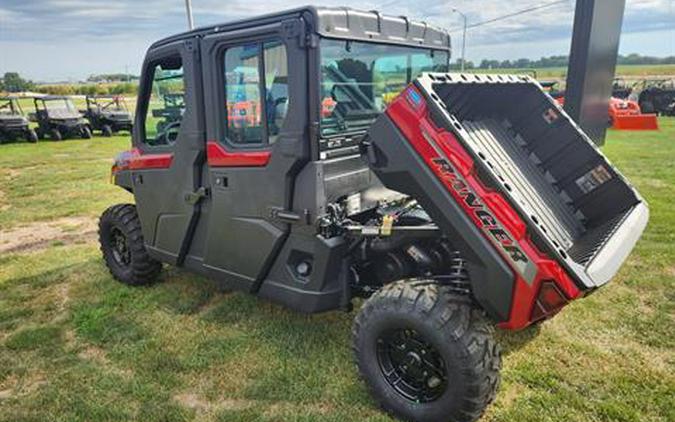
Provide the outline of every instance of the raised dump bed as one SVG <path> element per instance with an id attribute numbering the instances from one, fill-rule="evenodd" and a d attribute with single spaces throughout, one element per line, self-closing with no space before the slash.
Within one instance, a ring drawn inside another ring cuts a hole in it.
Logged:
<path id="1" fill-rule="evenodd" d="M 643 199 L 551 97 L 545 94 L 538 83 L 528 76 L 448 74 L 426 74 L 417 80 L 388 110 L 370 132 L 371 142 L 382 156 L 392 155 L 392 133 L 385 139 L 379 135 L 378 127 L 384 128 L 384 119 L 397 126 L 397 131 L 419 156 L 434 155 L 426 165 L 446 160 L 460 177 L 451 176 L 451 183 L 466 184 L 471 194 L 496 192 L 509 206 L 499 206 L 497 202 L 483 198 L 485 205 L 499 218 L 500 210 L 512 209 L 527 228 L 524 241 L 531 241 L 536 250 L 559 262 L 580 289 L 585 290 L 599 286 L 610 280 L 623 262 L 645 228 L 648 218 L 648 209 Z M 402 187 L 399 179 L 393 178 L 390 170 L 378 171 L 377 154 L 372 154 L 373 170 L 392 188 Z M 455 233 L 467 233 L 458 220 L 449 224 Z M 421 200 L 431 206 L 431 198 Z M 516 240 L 520 237 L 517 233 L 511 233 Z"/>

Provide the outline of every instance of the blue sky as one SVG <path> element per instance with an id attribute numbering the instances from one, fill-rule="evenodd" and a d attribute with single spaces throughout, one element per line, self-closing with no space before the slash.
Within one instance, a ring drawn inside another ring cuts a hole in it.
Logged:
<path id="1" fill-rule="evenodd" d="M 17 71 L 34 80 L 49 81 L 82 79 L 93 73 L 124 72 L 138 73 L 145 50 L 155 39 L 186 30 L 186 23 L 183 0 L 0 0 L 0 72 Z M 549 8 L 470 30 L 467 39 L 467 58 L 476 61 L 486 58 L 504 59 L 529 58 L 568 53 L 575 0 L 570 0 Z M 461 20 L 449 10 L 454 6 L 466 14 L 471 24 L 544 3 L 551 0 L 440 0 L 395 1 L 345 0 L 338 3 L 321 0 L 313 0 L 316 5 L 344 5 L 368 10 L 375 9 L 394 15 L 405 15 L 454 30 L 461 29 Z M 627 0 L 620 52 L 660 56 L 675 55 L 675 0 Z M 309 1 L 269 0 L 262 1 L 230 0 L 193 0 L 196 26 L 224 22 L 305 4 Z M 461 32 L 454 32 L 454 45 L 459 47 L 461 39 Z M 460 56 L 458 48 L 454 57 Z"/>

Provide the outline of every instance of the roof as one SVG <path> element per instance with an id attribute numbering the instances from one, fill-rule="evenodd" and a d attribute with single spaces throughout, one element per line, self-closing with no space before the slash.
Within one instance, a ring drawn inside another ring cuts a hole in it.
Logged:
<path id="1" fill-rule="evenodd" d="M 45 100 L 49 101 L 50 100 L 69 99 L 70 99 L 70 96 L 62 95 L 47 95 L 45 96 L 39 97 L 35 97 L 35 99 Z"/>
<path id="2" fill-rule="evenodd" d="M 317 34 L 327 37 L 409 45 L 447 50 L 451 49 L 450 37 L 447 31 L 421 21 L 414 21 L 402 16 L 388 16 L 376 11 L 365 11 L 342 7 L 321 7 L 307 6 L 305 7 L 279 12 L 196 29 L 171 36 L 155 42 L 150 48 L 162 46 L 172 42 L 195 37 L 203 37 L 213 34 L 259 26 L 287 19 L 304 17 L 314 25 L 313 31 Z"/>

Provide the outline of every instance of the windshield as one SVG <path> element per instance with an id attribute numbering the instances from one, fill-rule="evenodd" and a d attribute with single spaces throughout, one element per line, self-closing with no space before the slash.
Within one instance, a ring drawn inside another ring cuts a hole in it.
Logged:
<path id="1" fill-rule="evenodd" d="M 321 45 L 322 98 L 321 103 L 321 134 L 325 136 L 365 130 L 385 108 L 415 77 L 424 72 L 448 72 L 449 57 L 448 52 L 428 49 L 351 41 L 323 39 Z"/>
<path id="2" fill-rule="evenodd" d="M 104 99 L 99 102 L 99 106 L 103 111 L 112 112 L 127 112 L 128 110 L 125 103 L 123 99 L 115 97 L 117 98 Z"/>
<path id="3" fill-rule="evenodd" d="M 66 116 L 76 114 L 78 114 L 78 112 L 71 100 L 65 98 L 61 99 L 45 100 L 44 102 L 45 108 L 51 113 L 55 115 L 61 115 Z"/>
<path id="4" fill-rule="evenodd" d="M 11 100 L 4 100 L 0 99 L 0 115 L 17 115 L 21 114 L 18 104 Z"/>

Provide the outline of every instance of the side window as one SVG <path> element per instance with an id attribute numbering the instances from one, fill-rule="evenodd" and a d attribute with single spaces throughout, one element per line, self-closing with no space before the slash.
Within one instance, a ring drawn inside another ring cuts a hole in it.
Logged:
<path id="1" fill-rule="evenodd" d="M 275 142 L 286 117 L 288 106 L 288 69 L 286 51 L 285 46 L 280 42 L 268 42 L 263 44 L 265 77 L 266 101 L 266 116 L 268 124 L 269 142 L 271 144 Z"/>
<path id="2" fill-rule="evenodd" d="M 151 91 L 149 95 L 144 125 L 145 129 L 145 143 L 149 145 L 170 145 L 176 141 L 185 109 L 185 87 L 182 63 L 180 56 L 172 56 L 156 62 L 152 71 L 153 78 Z"/>
<path id="3" fill-rule="evenodd" d="M 261 145 L 274 143 L 286 117 L 288 101 L 288 72 L 285 46 L 280 42 L 252 43 L 227 49 L 224 56 L 226 125 L 226 135 L 229 141 L 236 145 Z"/>

